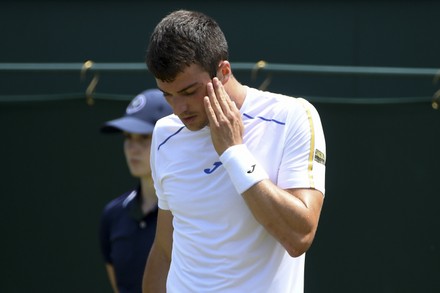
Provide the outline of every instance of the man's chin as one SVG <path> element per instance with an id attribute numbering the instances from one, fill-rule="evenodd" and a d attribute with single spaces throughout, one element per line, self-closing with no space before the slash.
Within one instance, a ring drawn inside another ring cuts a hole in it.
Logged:
<path id="1" fill-rule="evenodd" d="M 202 129 L 203 127 L 192 125 L 185 125 L 188 130 L 193 131 L 197 131 Z"/>
<path id="2" fill-rule="evenodd" d="M 184 123 L 185 126 L 188 130 L 193 131 L 197 131 L 202 129 L 209 124 L 207 123 L 202 124 L 198 123 Z"/>

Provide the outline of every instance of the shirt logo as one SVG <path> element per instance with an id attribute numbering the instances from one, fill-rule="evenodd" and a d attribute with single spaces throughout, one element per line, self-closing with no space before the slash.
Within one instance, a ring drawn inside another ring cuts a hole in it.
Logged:
<path id="1" fill-rule="evenodd" d="M 254 172 L 256 164 L 252 165 L 250 170 L 247 171 L 248 174 L 250 174 Z"/>
<path id="2" fill-rule="evenodd" d="M 210 174 L 214 172 L 217 168 L 221 166 L 223 164 L 220 162 L 216 162 L 212 165 L 214 166 L 211 168 L 204 169 L 204 171 L 206 174 Z"/>
<path id="3" fill-rule="evenodd" d="M 325 165 L 326 160 L 325 155 L 324 153 L 317 149 L 315 151 L 315 161 L 324 165 Z"/>

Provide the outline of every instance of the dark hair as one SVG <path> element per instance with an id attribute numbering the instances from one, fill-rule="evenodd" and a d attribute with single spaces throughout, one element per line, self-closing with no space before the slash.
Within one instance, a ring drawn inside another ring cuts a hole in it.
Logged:
<path id="1" fill-rule="evenodd" d="M 202 13 L 193 11 L 179 10 L 171 13 L 161 20 L 152 33 L 146 55 L 146 62 L 149 70 L 156 78 L 166 82 L 173 81 L 179 73 L 183 72 L 187 67 L 193 64 L 198 64 L 213 77 L 216 75 L 217 69 L 221 60 L 228 60 L 228 46 L 224 34 L 215 20 Z"/>

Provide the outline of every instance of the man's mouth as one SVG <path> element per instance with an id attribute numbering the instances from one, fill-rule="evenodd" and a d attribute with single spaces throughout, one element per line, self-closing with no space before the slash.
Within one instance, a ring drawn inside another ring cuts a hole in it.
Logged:
<path id="1" fill-rule="evenodd" d="M 179 118 L 183 121 L 182 122 L 186 124 L 186 123 L 190 123 L 195 119 L 196 115 L 193 115 L 189 116 L 181 117 Z"/>

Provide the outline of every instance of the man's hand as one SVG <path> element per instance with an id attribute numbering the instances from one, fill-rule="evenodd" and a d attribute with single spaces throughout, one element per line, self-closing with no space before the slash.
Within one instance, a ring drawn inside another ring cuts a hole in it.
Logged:
<path id="1" fill-rule="evenodd" d="M 244 127 L 242 121 L 240 112 L 235 103 L 231 99 L 227 93 L 223 85 L 216 76 L 211 82 L 207 84 L 207 90 L 208 96 L 204 97 L 205 108 L 209 122 L 209 126 L 211 131 L 211 135 L 214 147 L 220 156 L 227 148 L 234 145 L 241 144 L 243 140 Z"/>

